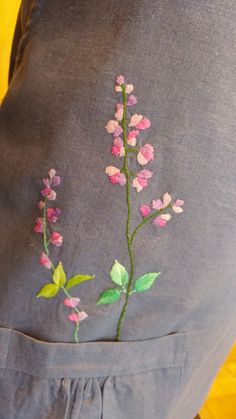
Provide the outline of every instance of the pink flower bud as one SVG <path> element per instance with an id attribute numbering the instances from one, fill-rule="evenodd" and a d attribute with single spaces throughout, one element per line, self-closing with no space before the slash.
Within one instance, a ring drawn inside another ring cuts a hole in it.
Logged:
<path id="1" fill-rule="evenodd" d="M 55 200 L 56 198 L 56 192 L 50 188 L 48 187 L 47 187 L 41 191 L 42 196 L 46 197 L 49 200 Z"/>
<path id="2" fill-rule="evenodd" d="M 37 233 L 43 233 L 43 218 L 39 217 L 36 220 L 35 226 L 34 227 L 34 231 Z"/>
<path id="3" fill-rule="evenodd" d="M 80 311 L 82 312 L 76 313 L 74 312 L 69 314 L 68 316 L 69 320 L 73 321 L 74 322 L 80 322 L 88 317 L 87 313 L 83 312 L 85 311 Z"/>
<path id="4" fill-rule="evenodd" d="M 124 186 L 126 183 L 126 178 L 124 174 L 120 172 L 120 170 L 115 167 L 111 166 L 108 166 L 105 171 L 108 176 L 109 179 L 112 184 L 119 184 L 120 186 Z"/>
<path id="5" fill-rule="evenodd" d="M 139 153 L 138 151 L 137 159 L 140 165 L 145 165 L 149 162 L 154 159 L 154 150 L 153 146 L 149 144 L 145 144 L 144 146 L 140 148 Z"/>
<path id="6" fill-rule="evenodd" d="M 56 222 L 58 218 L 61 213 L 61 211 L 57 208 L 48 208 L 47 211 L 47 215 L 48 221 L 52 223 L 56 223 Z"/>
<path id="7" fill-rule="evenodd" d="M 39 260 L 41 265 L 42 265 L 48 269 L 51 269 L 52 263 L 47 255 L 43 252 L 42 252 Z"/>
<path id="8" fill-rule="evenodd" d="M 151 211 L 151 209 L 149 205 L 141 205 L 139 209 L 141 214 L 143 217 L 148 217 L 146 216 L 150 215 Z"/>
<path id="9" fill-rule="evenodd" d="M 63 241 L 63 237 L 57 232 L 53 232 L 50 237 L 50 242 L 56 246 L 59 247 L 62 245 Z"/>
<path id="10" fill-rule="evenodd" d="M 68 298 L 64 299 L 64 305 L 70 307 L 70 308 L 74 308 L 78 306 L 80 302 L 80 298 L 76 297 L 71 297 L 73 298 Z"/>
<path id="11" fill-rule="evenodd" d="M 124 76 L 120 75 L 119 74 L 116 78 L 116 82 L 119 86 L 120 85 L 124 84 L 125 80 L 124 81 Z"/>
<path id="12" fill-rule="evenodd" d="M 130 106 L 137 104 L 137 99 L 134 95 L 130 95 L 128 98 L 127 105 Z"/>
<path id="13" fill-rule="evenodd" d="M 150 171 L 146 169 L 144 169 L 139 172 L 138 172 L 136 177 L 133 180 L 132 186 L 135 188 L 136 188 L 137 192 L 139 192 L 143 190 L 144 188 L 148 186 L 148 179 L 152 177 L 153 173 Z"/>
<path id="14" fill-rule="evenodd" d="M 115 157 L 120 157 L 124 156 L 124 146 L 123 141 L 119 136 L 118 138 L 114 138 L 113 142 L 112 151 L 111 151 L 113 155 L 117 156 Z"/>

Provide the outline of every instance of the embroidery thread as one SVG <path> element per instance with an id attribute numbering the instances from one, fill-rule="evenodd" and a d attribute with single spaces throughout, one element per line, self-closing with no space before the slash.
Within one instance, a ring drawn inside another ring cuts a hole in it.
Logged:
<path id="1" fill-rule="evenodd" d="M 115 156 L 123 159 L 123 166 L 119 169 L 113 166 L 108 166 L 105 170 L 109 180 L 113 184 L 117 184 L 126 188 L 127 215 L 125 230 L 127 246 L 129 258 L 129 274 L 125 267 L 115 259 L 115 261 L 110 272 L 111 281 L 116 284 L 116 288 L 108 288 L 101 293 L 96 304 L 112 304 L 121 298 L 123 292 L 125 295 L 125 299 L 117 325 L 116 334 L 116 340 L 119 341 L 124 320 L 130 296 L 133 294 L 143 292 L 149 290 L 153 285 L 161 272 L 147 272 L 135 280 L 135 264 L 133 248 L 133 243 L 137 234 L 147 222 L 151 221 L 156 226 L 164 227 L 171 218 L 171 214 L 168 212 L 171 208 L 176 214 L 184 212 L 182 208 L 185 201 L 178 199 L 174 202 L 170 194 L 166 192 L 162 199 L 156 199 L 152 200 L 151 204 L 143 204 L 139 209 L 142 220 L 135 229 L 131 232 L 131 218 L 132 214 L 131 201 L 131 189 L 134 188 L 138 193 L 148 186 L 149 181 L 153 175 L 151 171 L 145 168 L 135 173 L 130 168 L 129 156 L 135 153 L 140 166 L 145 166 L 154 159 L 154 147 L 150 144 L 146 144 L 142 146 L 137 146 L 137 140 L 141 131 L 148 129 L 151 125 L 150 120 L 142 115 L 136 113 L 132 115 L 128 121 L 129 108 L 137 104 L 137 99 L 132 93 L 134 89 L 133 84 L 126 84 L 123 75 L 116 76 L 115 92 L 122 94 L 122 103 L 116 103 L 115 119 L 108 121 L 105 127 L 107 132 L 113 136 L 113 142 L 111 153 Z"/>
<path id="2" fill-rule="evenodd" d="M 48 206 L 50 201 L 55 201 L 56 197 L 56 193 L 52 187 L 57 187 L 61 182 L 60 177 L 56 175 L 55 169 L 50 169 L 47 178 L 43 179 L 44 189 L 40 192 L 44 199 L 37 204 L 41 214 L 36 220 L 34 230 L 37 233 L 42 234 L 43 244 L 43 249 L 39 261 L 42 266 L 52 271 L 52 281 L 44 285 L 36 295 L 36 297 L 52 298 L 56 296 L 61 289 L 65 296 L 64 305 L 72 310 L 67 318 L 74 323 L 74 330 L 73 334 L 74 340 L 77 344 L 79 341 L 79 323 L 88 317 L 86 312 L 80 310 L 80 297 L 71 297 L 69 289 L 85 281 L 93 279 L 96 276 L 92 275 L 78 274 L 67 279 L 61 260 L 55 267 L 50 258 L 49 251 L 50 244 L 60 248 L 63 242 L 63 238 L 58 231 L 53 231 L 53 227 L 61 214 L 60 208 Z"/>

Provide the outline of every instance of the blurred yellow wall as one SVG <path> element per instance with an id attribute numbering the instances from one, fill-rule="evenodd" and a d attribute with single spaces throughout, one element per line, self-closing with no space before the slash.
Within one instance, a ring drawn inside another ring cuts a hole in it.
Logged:
<path id="1" fill-rule="evenodd" d="M 8 78 L 8 73 L 10 53 L 13 34 L 19 8 L 21 1 L 19 0 L 0 0 L 0 102 L 4 95 L 7 88 Z"/>
<path id="2" fill-rule="evenodd" d="M 236 344 L 235 344 L 230 354 L 218 374 L 205 403 L 200 412 L 201 419 L 236 419 Z M 0 0 L 0 102 L 3 97 L 7 89 L 8 71 L 11 46 L 16 20 L 20 4 L 20 0 Z"/>

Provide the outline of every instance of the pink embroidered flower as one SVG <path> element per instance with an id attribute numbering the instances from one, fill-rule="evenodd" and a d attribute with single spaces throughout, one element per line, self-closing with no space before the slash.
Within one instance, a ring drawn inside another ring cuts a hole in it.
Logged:
<path id="1" fill-rule="evenodd" d="M 124 76 L 120 75 L 119 74 L 116 78 L 116 82 L 119 86 L 120 85 L 124 84 L 125 80 L 124 81 Z"/>
<path id="2" fill-rule="evenodd" d="M 153 173 L 150 171 L 146 169 L 144 169 L 139 172 L 138 172 L 136 177 L 133 180 L 132 186 L 135 188 L 136 188 L 137 192 L 139 192 L 143 189 L 148 186 L 148 179 L 152 177 Z"/>
<path id="3" fill-rule="evenodd" d="M 54 176 L 52 180 L 52 184 L 53 186 L 57 186 L 60 185 L 61 181 L 60 176 Z"/>
<path id="4" fill-rule="evenodd" d="M 50 237 L 50 242 L 56 246 L 59 247 L 62 245 L 63 241 L 63 237 L 57 232 L 53 232 Z"/>
<path id="5" fill-rule="evenodd" d="M 121 121 L 122 121 L 123 117 L 124 105 L 119 103 L 117 103 L 116 106 L 116 111 L 115 116 L 116 120 Z"/>
<path id="6" fill-rule="evenodd" d="M 128 106 L 132 106 L 136 104 L 137 104 L 137 99 L 134 95 L 130 95 L 128 98 L 127 104 Z"/>
<path id="7" fill-rule="evenodd" d="M 54 178 L 56 174 L 56 170 L 54 169 L 50 169 L 48 172 L 49 177 L 50 179 Z"/>
<path id="8" fill-rule="evenodd" d="M 144 116 L 139 114 L 134 114 L 131 118 L 129 125 L 131 127 L 136 127 L 134 128 L 143 130 L 150 127 L 151 125 L 150 120 L 146 118 L 142 117 Z"/>
<path id="9" fill-rule="evenodd" d="M 136 138 L 139 134 L 139 130 L 131 130 L 128 134 L 127 139 L 127 143 L 132 146 L 135 146 L 136 144 Z"/>
<path id="10" fill-rule="evenodd" d="M 46 178 L 43 179 L 43 184 L 48 188 L 50 188 L 50 179 Z"/>
<path id="11" fill-rule="evenodd" d="M 48 221 L 52 223 L 56 223 L 56 222 L 58 218 L 61 213 L 61 211 L 57 208 L 48 208 L 47 211 L 47 215 Z"/>
<path id="12" fill-rule="evenodd" d="M 44 188 L 41 192 L 42 196 L 46 197 L 49 200 L 55 200 L 56 198 L 56 192 L 50 188 L 48 187 Z"/>
<path id="13" fill-rule="evenodd" d="M 87 313 L 84 312 L 84 311 L 80 311 L 82 312 L 76 313 L 75 312 L 68 315 L 69 320 L 73 321 L 74 322 L 80 322 L 87 318 L 88 317 Z"/>
<path id="14" fill-rule="evenodd" d="M 105 172 L 108 176 L 109 179 L 112 184 L 118 184 L 122 186 L 124 186 L 126 183 L 126 178 L 124 174 L 120 172 L 120 170 L 115 167 L 111 166 L 108 166 L 105 171 Z"/>
<path id="15" fill-rule="evenodd" d="M 137 114 L 133 114 L 135 115 L 132 115 L 129 125 L 131 127 L 135 127 L 140 123 L 143 118 L 143 115 Z"/>
<path id="16" fill-rule="evenodd" d="M 149 128 L 151 125 L 151 123 L 149 119 L 145 118 L 143 118 L 136 126 L 137 129 L 139 129 L 143 130 Z"/>
<path id="17" fill-rule="evenodd" d="M 153 223 L 155 225 L 159 225 L 160 227 L 164 227 L 166 225 L 167 221 L 169 221 L 171 219 L 171 215 L 169 214 L 162 214 L 154 218 Z"/>
<path id="18" fill-rule="evenodd" d="M 184 204 L 184 201 L 179 199 L 177 199 L 173 205 L 172 208 L 174 212 L 178 214 L 178 213 L 182 213 L 183 211 L 183 209 L 181 208 Z"/>
<path id="19" fill-rule="evenodd" d="M 125 153 L 124 148 L 123 140 L 119 137 L 118 138 L 114 138 L 113 143 L 112 150 L 112 154 L 116 156 L 116 157 L 120 157 L 124 156 Z"/>
<path id="20" fill-rule="evenodd" d="M 50 169 L 48 173 L 50 181 L 49 182 L 49 187 L 51 183 L 54 187 L 55 186 L 59 185 L 61 181 L 60 176 L 56 176 L 56 170 L 54 169 Z M 45 186 L 48 186 L 48 185 L 45 184 Z"/>
<path id="21" fill-rule="evenodd" d="M 40 264 L 47 268 L 47 269 L 51 269 L 52 265 L 52 263 L 47 255 L 43 252 L 42 252 L 39 260 Z"/>
<path id="22" fill-rule="evenodd" d="M 150 215 L 151 211 L 151 209 L 149 205 L 141 205 L 139 209 L 141 214 L 143 217 L 148 217 L 146 216 Z"/>
<path id="23" fill-rule="evenodd" d="M 125 90 L 125 91 L 128 95 L 130 93 L 134 90 L 134 86 L 131 84 L 127 84 Z"/>
<path id="24" fill-rule="evenodd" d="M 68 298 L 64 299 L 64 305 L 71 308 L 74 308 L 78 306 L 80 302 L 80 298 L 76 297 L 70 297 L 72 298 Z"/>
<path id="25" fill-rule="evenodd" d="M 43 218 L 39 217 L 36 220 L 35 226 L 34 227 L 34 231 L 37 233 L 43 233 Z"/>
<path id="26" fill-rule="evenodd" d="M 137 159 L 140 165 L 145 165 L 149 162 L 154 159 L 154 148 L 153 146 L 149 144 L 145 144 L 144 146 L 140 148 L 139 153 L 138 151 Z"/>
<path id="27" fill-rule="evenodd" d="M 170 195 L 166 192 L 163 196 L 162 201 L 160 199 L 154 200 L 152 202 L 152 207 L 153 209 L 160 210 L 167 207 L 171 202 L 172 199 Z"/>
<path id="28" fill-rule="evenodd" d="M 110 134 L 114 133 L 118 126 L 119 125 L 117 120 L 112 120 L 108 121 L 105 127 L 108 133 L 112 133 Z"/>

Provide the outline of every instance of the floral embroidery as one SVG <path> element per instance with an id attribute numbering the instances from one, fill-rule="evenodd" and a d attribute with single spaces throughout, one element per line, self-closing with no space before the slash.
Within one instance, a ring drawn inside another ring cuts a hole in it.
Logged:
<path id="1" fill-rule="evenodd" d="M 116 105 L 115 119 L 108 121 L 105 127 L 107 132 L 113 135 L 113 142 L 111 153 L 118 158 L 123 160 L 123 164 L 120 169 L 113 166 L 108 166 L 105 171 L 110 182 L 126 188 L 127 214 L 127 219 L 125 228 L 127 245 L 130 265 L 129 273 L 123 265 L 116 260 L 113 265 L 110 273 L 111 281 L 117 286 L 114 288 L 109 288 L 102 292 L 97 300 L 97 304 L 111 304 L 117 301 L 121 298 L 122 293 L 126 294 L 123 306 L 117 325 L 116 336 L 116 341 L 120 340 L 121 331 L 129 300 L 129 297 L 133 294 L 146 291 L 150 289 L 161 272 L 148 272 L 135 280 L 135 267 L 133 247 L 133 243 L 137 234 L 147 222 L 151 221 L 153 225 L 164 227 L 171 218 L 169 211 L 172 209 L 177 214 L 183 212 L 182 206 L 185 202 L 179 199 L 173 201 L 171 196 L 167 192 L 163 195 L 162 200 L 158 198 L 152 200 L 151 204 L 142 204 L 139 209 L 142 220 L 135 229 L 131 232 L 131 218 L 132 214 L 131 201 L 131 190 L 134 189 L 139 193 L 148 186 L 149 182 L 153 175 L 151 171 L 145 168 L 135 173 L 130 170 L 130 155 L 136 152 L 137 161 L 141 166 L 145 166 L 154 159 L 154 147 L 150 144 L 146 144 L 139 147 L 136 146 L 141 131 L 150 128 L 151 124 L 150 120 L 141 114 L 134 113 L 133 115 L 129 115 L 129 108 L 137 104 L 137 100 L 135 96 L 130 94 L 134 89 L 133 84 L 125 84 L 124 76 L 120 75 L 116 77 L 115 92 L 122 94 L 122 103 L 118 102 Z M 40 225 L 39 221 L 36 225 Z"/>
<path id="2" fill-rule="evenodd" d="M 52 281 L 43 286 L 37 294 L 36 297 L 52 298 L 57 295 L 61 289 L 66 297 L 64 300 L 64 305 L 72 310 L 68 315 L 69 320 L 74 323 L 74 330 L 73 334 L 75 342 L 79 342 L 79 323 L 88 317 L 87 313 L 79 309 L 80 299 L 79 297 L 72 297 L 68 290 L 84 281 L 89 280 L 94 278 L 94 275 L 90 275 L 78 274 L 68 279 L 67 278 L 62 264 L 60 261 L 55 268 L 50 258 L 49 251 L 50 244 L 60 248 L 63 243 L 63 237 L 58 231 L 52 231 L 52 229 L 62 212 L 56 207 L 48 207 L 48 201 L 55 201 L 57 193 L 51 188 L 60 185 L 60 177 L 56 175 L 55 169 L 50 169 L 47 178 L 43 180 L 44 188 L 41 192 L 41 195 L 45 198 L 38 203 L 38 208 L 42 215 L 35 220 L 34 232 L 42 234 L 44 251 L 42 251 L 39 260 L 40 264 L 46 268 L 52 271 Z"/>

